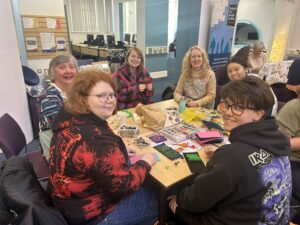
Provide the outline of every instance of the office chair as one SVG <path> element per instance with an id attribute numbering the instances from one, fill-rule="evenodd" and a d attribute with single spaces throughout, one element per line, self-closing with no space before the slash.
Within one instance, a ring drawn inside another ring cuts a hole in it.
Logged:
<path id="1" fill-rule="evenodd" d="M 27 147 L 25 135 L 18 124 L 9 114 L 5 113 L 0 119 L 0 148 L 3 152 L 6 158 L 9 159 L 12 155 L 18 156 L 24 147 L 25 151 L 24 157 L 28 159 L 28 160 L 32 165 L 35 173 L 38 179 L 47 178 L 49 175 L 49 170 L 47 162 L 42 155 L 41 149 L 38 151 L 32 152 L 27 154 Z"/>
<path id="2" fill-rule="evenodd" d="M 37 108 L 37 97 L 32 95 L 28 90 L 27 93 L 26 91 L 28 101 L 29 109 L 31 120 L 31 122 L 33 130 L 33 134 L 35 139 L 39 139 L 39 116 Z M 25 84 L 29 86 L 35 86 L 39 84 L 40 80 L 39 76 L 38 75 L 35 71 L 30 68 L 26 66 L 22 66 L 22 68 Z"/>

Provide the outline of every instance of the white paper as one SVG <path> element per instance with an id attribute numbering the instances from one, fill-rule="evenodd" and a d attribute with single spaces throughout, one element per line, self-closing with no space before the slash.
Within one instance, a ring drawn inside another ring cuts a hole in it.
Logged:
<path id="1" fill-rule="evenodd" d="M 52 29 L 56 28 L 56 20 L 55 19 L 47 18 L 46 19 L 47 28 L 51 28 Z"/>
<path id="2" fill-rule="evenodd" d="M 42 48 L 43 51 L 51 51 L 51 52 L 56 50 L 55 47 L 55 42 L 54 33 L 40 33 Z"/>
<path id="3" fill-rule="evenodd" d="M 23 23 L 23 27 L 26 28 L 34 28 L 34 19 L 32 18 L 27 17 L 23 17 L 22 19 Z"/>
<path id="4" fill-rule="evenodd" d="M 27 51 L 37 51 L 38 49 L 37 45 L 37 41 L 36 37 L 25 37 L 25 39 Z"/>
<path id="5" fill-rule="evenodd" d="M 59 51 L 66 50 L 66 41 L 64 37 L 56 37 L 56 49 Z"/>

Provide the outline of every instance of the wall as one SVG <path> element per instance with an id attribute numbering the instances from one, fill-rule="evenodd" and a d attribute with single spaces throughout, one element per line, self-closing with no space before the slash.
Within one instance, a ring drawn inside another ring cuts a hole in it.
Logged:
<path id="1" fill-rule="evenodd" d="M 19 6 L 20 12 L 23 16 L 23 14 L 30 15 L 39 15 L 58 16 L 65 16 L 64 7 L 64 1 L 62 0 L 19 0 Z M 46 75 L 45 72 L 48 68 L 49 63 L 51 59 L 50 58 L 48 59 L 32 59 L 28 60 L 28 66 L 37 72 L 41 71 L 42 72 L 37 74 L 42 78 Z"/>
<path id="2" fill-rule="evenodd" d="M 27 141 L 28 142 L 32 141 L 33 137 L 27 99 L 25 90 L 25 86 L 23 76 L 21 64 L 20 57 L 17 46 L 17 39 L 15 29 L 14 21 L 12 12 L 11 1 L 0 1 L 0 30 L 6 32 L 1 32 L 0 39 L 0 43 L 3 43 L 0 50 L 0 65 L 1 69 L 0 78 L 0 83 L 2 84 L 0 90 L 0 100 L 1 104 L 0 109 L 0 115 L 1 117 L 4 113 L 8 113 L 17 121 L 24 133 Z"/>
<path id="3" fill-rule="evenodd" d="M 300 2 L 299 0 L 295 0 L 295 11 L 296 11 L 293 23 L 291 24 L 290 35 L 289 35 L 290 37 L 287 45 L 287 49 L 299 49 L 300 51 L 300 31 L 299 27 L 300 21 Z"/>
<path id="4" fill-rule="evenodd" d="M 272 25 L 274 21 L 275 0 L 240 0 L 238 8 L 237 17 L 237 22 L 241 19 L 250 21 L 258 26 L 258 27 L 262 33 L 262 40 L 267 48 L 271 45 L 272 39 L 271 37 L 273 33 L 273 27 Z"/>
<path id="5" fill-rule="evenodd" d="M 145 29 L 145 47 L 162 46 L 167 46 L 168 40 L 168 0 L 146 0 Z M 147 67 L 150 72 L 161 71 L 166 71 L 167 67 L 167 54 L 157 54 L 155 55 L 146 55 L 146 61 Z"/>
<path id="6" fill-rule="evenodd" d="M 177 28 L 176 49 L 176 71 L 177 73 L 172 79 L 177 81 L 179 77 L 181 70 L 182 60 L 185 54 L 189 48 L 193 46 L 198 44 L 200 14 L 201 10 L 201 2 L 203 1 L 197 0 L 186 0 L 184 1 L 179 1 L 178 24 Z"/>

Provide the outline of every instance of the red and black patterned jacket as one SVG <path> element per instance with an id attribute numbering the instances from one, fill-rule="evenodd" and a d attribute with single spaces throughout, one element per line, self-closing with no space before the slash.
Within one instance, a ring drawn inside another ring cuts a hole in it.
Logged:
<path id="1" fill-rule="evenodd" d="M 93 114 L 73 116 L 62 109 L 57 116 L 55 121 L 52 126 L 54 133 L 51 143 L 50 154 L 50 172 L 48 188 L 55 206 L 60 209 L 70 224 L 86 224 L 107 214 L 116 206 L 121 199 L 139 189 L 151 168 L 149 164 L 141 160 L 130 167 L 128 157 L 125 145 L 120 137 L 114 134 L 105 121 Z"/>
<path id="2" fill-rule="evenodd" d="M 150 91 L 146 89 L 142 92 L 139 91 L 139 84 L 147 84 L 152 83 L 152 79 L 146 68 L 145 68 L 137 74 L 136 80 L 134 79 L 130 70 L 129 66 L 125 64 L 119 68 L 117 70 L 113 75 L 113 76 L 117 83 L 118 89 L 118 97 L 117 101 L 118 109 L 123 109 L 132 108 L 136 106 L 136 105 L 140 103 L 144 104 L 148 104 L 152 103 L 151 98 L 152 97 L 154 92 L 153 89 Z"/>

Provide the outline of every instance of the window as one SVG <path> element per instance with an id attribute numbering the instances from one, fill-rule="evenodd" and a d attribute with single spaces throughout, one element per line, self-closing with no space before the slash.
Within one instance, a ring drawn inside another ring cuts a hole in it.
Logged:
<path id="1" fill-rule="evenodd" d="M 71 32 L 97 32 L 99 31 L 98 22 L 98 14 L 96 10 L 98 8 L 97 5 L 97 0 L 68 0 L 69 15 Z"/>

